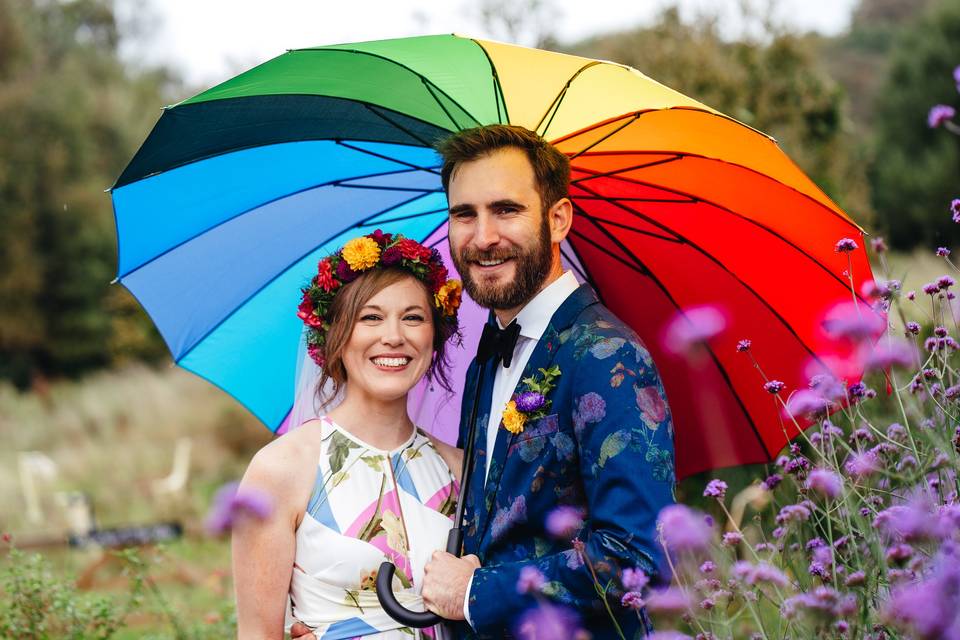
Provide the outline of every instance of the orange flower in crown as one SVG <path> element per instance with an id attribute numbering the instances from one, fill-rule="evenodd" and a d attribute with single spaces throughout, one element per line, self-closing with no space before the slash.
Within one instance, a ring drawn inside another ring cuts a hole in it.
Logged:
<path id="1" fill-rule="evenodd" d="M 297 314 L 307 327 L 307 346 L 309 355 L 321 367 L 324 363 L 323 349 L 330 320 L 328 316 L 334 299 L 342 286 L 354 280 L 364 271 L 381 268 L 401 268 L 426 284 L 433 295 L 432 301 L 444 325 L 445 335 L 452 336 L 457 334 L 459 309 L 462 296 L 462 282 L 450 279 L 439 252 L 400 234 L 385 233 L 378 229 L 370 234 L 352 239 L 336 252 L 324 258 L 318 263 L 317 272 L 302 290 L 303 295 Z"/>

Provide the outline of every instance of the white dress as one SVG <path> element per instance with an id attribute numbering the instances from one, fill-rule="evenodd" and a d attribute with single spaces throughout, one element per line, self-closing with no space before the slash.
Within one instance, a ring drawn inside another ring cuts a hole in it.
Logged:
<path id="1" fill-rule="evenodd" d="M 422 611 L 421 589 L 424 567 L 434 550 L 444 549 L 452 521 L 458 487 L 451 472 L 427 437 L 417 429 L 405 443 L 391 451 L 379 450 L 353 436 L 326 416 L 320 419 L 322 443 L 315 484 L 303 519 L 297 530 L 295 563 L 290 590 L 291 615 L 313 629 L 317 639 L 375 638 L 385 640 L 409 640 L 416 637 L 443 638 L 441 627 L 421 630 L 407 629 L 387 615 L 376 598 L 375 581 L 380 564 L 388 559 L 397 566 L 393 592 L 407 608 Z"/>

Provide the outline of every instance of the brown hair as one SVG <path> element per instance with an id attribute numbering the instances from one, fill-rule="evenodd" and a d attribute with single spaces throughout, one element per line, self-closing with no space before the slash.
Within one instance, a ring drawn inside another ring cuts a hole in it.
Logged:
<path id="1" fill-rule="evenodd" d="M 535 186 L 541 198 L 544 212 L 561 198 L 569 197 L 570 163 L 568 157 L 538 134 L 521 126 L 496 124 L 463 130 L 455 133 L 439 143 L 437 150 L 443 158 L 441 177 L 444 190 L 448 192 L 452 174 L 460 163 L 476 160 L 499 149 L 518 148 L 526 153 L 535 173 Z"/>
<path id="2" fill-rule="evenodd" d="M 449 363 L 446 349 L 447 341 L 457 333 L 456 327 L 442 319 L 440 310 L 432 303 L 432 295 L 427 284 L 405 269 L 395 268 L 367 270 L 338 291 L 330 307 L 330 326 L 324 346 L 325 362 L 315 392 L 322 406 L 334 399 L 347 381 L 347 372 L 343 363 L 343 353 L 352 335 L 359 312 L 370 299 L 387 287 L 410 277 L 422 287 L 427 298 L 427 307 L 430 311 L 434 330 L 432 359 L 426 373 L 428 380 L 436 381 L 448 392 L 453 392 L 449 380 Z M 333 384 L 330 393 L 322 393 L 328 381 Z"/>

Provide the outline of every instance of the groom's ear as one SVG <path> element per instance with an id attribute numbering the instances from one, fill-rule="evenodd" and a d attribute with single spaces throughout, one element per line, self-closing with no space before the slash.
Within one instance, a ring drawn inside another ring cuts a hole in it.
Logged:
<path id="1" fill-rule="evenodd" d="M 573 220 L 573 208 L 571 200 L 565 197 L 553 204 L 547 212 L 551 238 L 551 242 L 558 244 L 566 238 L 571 228 Z"/>

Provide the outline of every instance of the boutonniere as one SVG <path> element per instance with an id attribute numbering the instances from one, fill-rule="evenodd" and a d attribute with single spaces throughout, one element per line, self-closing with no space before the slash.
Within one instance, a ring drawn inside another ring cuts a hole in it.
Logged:
<path id="1" fill-rule="evenodd" d="M 551 405 L 551 400 L 547 398 L 548 393 L 557 386 L 554 382 L 561 374 L 560 368 L 556 365 L 548 369 L 539 368 L 541 378 L 535 375 L 522 380 L 526 389 L 516 395 L 507 403 L 503 413 L 503 424 L 505 429 L 514 434 L 521 433 L 527 421 L 537 419 L 547 415 Z"/>

